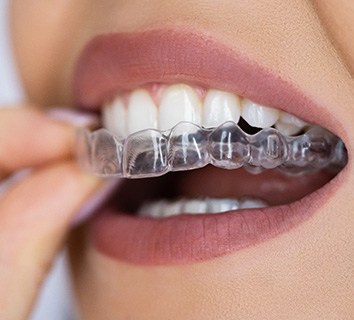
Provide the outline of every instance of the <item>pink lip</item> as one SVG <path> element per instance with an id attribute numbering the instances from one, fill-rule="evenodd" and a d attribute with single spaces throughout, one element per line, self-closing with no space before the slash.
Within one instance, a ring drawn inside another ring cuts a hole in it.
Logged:
<path id="1" fill-rule="evenodd" d="M 181 215 L 163 219 L 141 218 L 116 212 L 108 207 L 94 217 L 90 225 L 89 232 L 92 243 L 99 252 L 112 258 L 136 264 L 149 265 L 162 265 L 188 263 L 202 261 L 232 253 L 268 240 L 289 231 L 311 217 L 338 188 L 343 179 L 343 170 L 340 174 L 320 189 L 304 198 L 289 205 L 259 209 L 246 209 L 217 214 L 193 215 Z"/>
<path id="2" fill-rule="evenodd" d="M 181 82 L 195 84 L 205 87 L 215 88 L 236 93 L 264 105 L 284 110 L 310 122 L 317 122 L 338 135 L 340 126 L 335 124 L 333 117 L 327 111 L 305 95 L 293 84 L 282 79 L 279 75 L 227 46 L 202 33 L 188 32 L 184 30 L 170 29 L 166 30 L 157 30 L 135 33 L 120 33 L 99 35 L 89 42 L 81 54 L 75 71 L 73 84 L 75 101 L 77 105 L 88 108 L 99 108 L 105 100 L 113 96 L 118 92 L 124 90 L 129 90 L 148 83 L 158 83 Z"/>
<path id="3" fill-rule="evenodd" d="M 262 104 L 287 111 L 311 122 L 316 122 L 337 134 L 338 126 L 332 116 L 297 89 L 294 85 L 283 80 L 279 76 L 223 44 L 203 34 L 178 30 L 155 30 L 141 33 L 124 33 L 101 35 L 93 39 L 84 49 L 79 59 L 74 79 L 74 94 L 78 105 L 93 109 L 100 108 L 101 103 L 121 90 L 128 90 L 148 83 L 185 82 L 234 92 Z M 117 213 L 108 208 L 94 218 L 90 226 L 90 234 L 95 247 L 101 252 L 114 258 L 142 264 L 159 264 L 180 263 L 203 260 L 233 252 L 269 239 L 289 230 L 312 216 L 325 200 L 339 186 L 339 175 L 321 189 L 290 205 L 261 209 L 245 210 L 214 215 L 180 216 L 160 220 L 135 217 Z"/>

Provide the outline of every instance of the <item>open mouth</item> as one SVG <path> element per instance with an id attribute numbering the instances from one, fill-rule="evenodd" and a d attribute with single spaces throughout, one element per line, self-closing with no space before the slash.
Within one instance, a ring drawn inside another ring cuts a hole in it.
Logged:
<path id="1" fill-rule="evenodd" d="M 78 104 L 90 109 L 101 110 L 103 128 L 93 132 L 82 131 L 78 145 L 81 161 L 87 168 L 100 176 L 131 179 L 123 179 L 102 210 L 90 222 L 90 237 L 98 250 L 114 258 L 136 263 L 151 264 L 182 263 L 207 259 L 229 253 L 272 238 L 290 229 L 310 217 L 336 187 L 336 183 L 329 183 L 347 164 L 347 152 L 341 139 L 319 123 L 335 129 L 334 122 L 317 106 L 289 84 L 210 38 L 193 33 L 170 30 L 131 34 L 122 34 L 98 36 L 86 47 L 79 61 L 75 84 Z"/>

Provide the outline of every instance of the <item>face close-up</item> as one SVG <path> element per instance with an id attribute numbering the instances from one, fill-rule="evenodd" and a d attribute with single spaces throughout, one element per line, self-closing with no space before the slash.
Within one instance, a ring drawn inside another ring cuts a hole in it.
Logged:
<path id="1" fill-rule="evenodd" d="M 103 203 L 90 218 L 70 233 L 68 241 L 72 281 L 80 319 L 181 319 L 185 320 L 230 319 L 354 319 L 354 213 L 351 201 L 354 193 L 354 172 L 351 164 L 354 147 L 354 2 L 350 0 L 285 0 L 165 1 L 86 0 L 64 1 L 13 0 L 11 4 L 11 33 L 17 64 L 29 102 L 44 106 L 64 106 L 99 116 L 100 125 L 90 131 L 82 131 L 77 146 L 83 167 L 115 186 Z"/>

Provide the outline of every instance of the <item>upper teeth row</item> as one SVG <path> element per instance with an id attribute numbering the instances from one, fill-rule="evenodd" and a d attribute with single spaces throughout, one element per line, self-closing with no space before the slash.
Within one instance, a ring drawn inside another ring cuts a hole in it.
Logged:
<path id="1" fill-rule="evenodd" d="M 106 104 L 103 111 L 103 126 L 117 136 L 124 137 L 135 132 L 146 129 L 152 129 L 167 130 L 171 128 L 181 121 L 188 121 L 206 127 L 216 127 L 227 121 L 233 121 L 237 123 L 241 117 L 253 127 L 262 128 L 274 126 L 282 133 L 286 135 L 294 135 L 300 132 L 307 124 L 299 118 L 280 110 L 260 105 L 232 93 L 212 89 L 208 90 L 203 101 L 192 87 L 184 84 L 174 84 L 169 86 L 163 91 L 159 106 L 155 102 L 147 90 L 143 89 L 137 89 L 132 91 L 129 97 L 127 105 L 125 105 L 123 98 L 118 95 L 112 102 Z"/>

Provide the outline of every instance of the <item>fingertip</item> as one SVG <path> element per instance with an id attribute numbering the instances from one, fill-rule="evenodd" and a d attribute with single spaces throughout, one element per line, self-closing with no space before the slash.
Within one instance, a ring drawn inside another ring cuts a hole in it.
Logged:
<path id="1" fill-rule="evenodd" d="M 71 125 L 58 122 L 40 112 L 33 106 L 28 108 L 12 108 L 0 110 L 0 171 L 6 173 L 10 173 L 18 169 L 42 165 L 52 161 L 66 158 L 73 155 L 75 140 L 75 128 Z"/>

